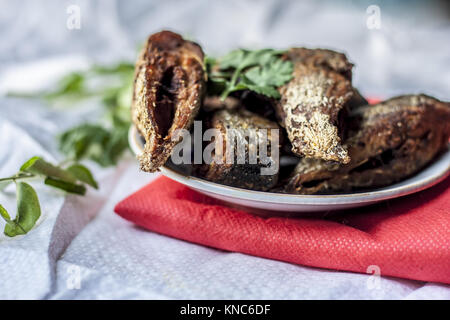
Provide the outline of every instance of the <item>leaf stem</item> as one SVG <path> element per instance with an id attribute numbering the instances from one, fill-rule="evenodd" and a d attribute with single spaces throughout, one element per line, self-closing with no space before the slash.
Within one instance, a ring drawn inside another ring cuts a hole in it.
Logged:
<path id="1" fill-rule="evenodd" d="M 5 181 L 15 181 L 17 180 L 31 178 L 35 176 L 34 174 L 26 173 L 19 173 L 13 176 L 4 178 L 0 178 L 0 182 Z"/>
<path id="2" fill-rule="evenodd" d="M 237 68 L 233 74 L 231 81 L 232 86 L 233 88 L 236 84 L 238 78 L 242 70 L 242 68 Z"/>
<path id="3" fill-rule="evenodd" d="M 23 233 L 24 234 L 28 233 L 27 232 L 18 222 L 14 221 L 11 222 L 20 229 L 21 229 L 21 230 Z"/>
<path id="4" fill-rule="evenodd" d="M 224 101 L 225 99 L 235 87 L 237 82 L 238 78 L 242 71 L 242 68 L 237 68 L 234 72 L 230 82 L 227 86 L 226 91 L 225 89 L 221 96 L 221 100 Z"/>

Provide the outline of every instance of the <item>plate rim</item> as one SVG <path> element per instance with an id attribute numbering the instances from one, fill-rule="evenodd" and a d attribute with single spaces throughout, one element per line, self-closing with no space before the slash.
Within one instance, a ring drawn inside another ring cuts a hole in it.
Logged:
<path id="1" fill-rule="evenodd" d="M 249 190 L 220 184 L 196 177 L 185 175 L 165 166 L 160 168 L 161 173 L 171 179 L 195 189 L 223 196 L 225 191 L 227 197 L 243 200 L 282 204 L 283 205 L 309 205 L 322 206 L 350 204 L 373 202 L 395 198 L 418 192 L 431 187 L 442 181 L 450 175 L 450 149 L 440 156 L 441 157 L 430 166 L 432 166 L 448 159 L 448 164 L 446 168 L 424 179 L 404 185 L 404 183 L 413 178 L 414 176 L 400 182 L 387 187 L 380 188 L 372 191 L 368 191 L 353 193 L 322 195 L 306 195 L 288 194 Z M 139 132 L 134 124 L 130 126 L 128 134 L 129 145 L 135 155 L 140 155 L 143 151 L 143 147 L 139 140 Z M 430 167 L 423 170 L 430 170 Z"/>

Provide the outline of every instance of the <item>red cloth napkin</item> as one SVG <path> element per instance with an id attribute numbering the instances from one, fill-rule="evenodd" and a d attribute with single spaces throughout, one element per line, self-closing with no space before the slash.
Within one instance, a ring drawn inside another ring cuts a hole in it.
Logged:
<path id="1" fill-rule="evenodd" d="M 218 201 L 201 194 L 167 178 L 161 177 L 117 204 L 115 211 L 124 218 L 152 231 L 199 244 L 230 251 L 237 252 L 309 266 L 365 273 L 378 268 L 383 276 L 393 276 L 426 281 L 450 283 L 450 178 L 432 188 L 413 195 L 383 202 L 379 204 L 338 213 L 326 219 L 298 218 L 265 218 L 224 206 Z"/>

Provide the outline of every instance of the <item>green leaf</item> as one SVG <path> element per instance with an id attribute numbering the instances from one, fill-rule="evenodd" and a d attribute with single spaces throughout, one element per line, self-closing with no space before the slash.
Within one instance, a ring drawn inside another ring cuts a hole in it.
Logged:
<path id="1" fill-rule="evenodd" d="M 13 237 L 17 235 L 25 234 L 31 230 L 41 215 L 41 211 L 39 201 L 36 193 L 34 189 L 28 184 L 24 182 L 17 182 L 17 214 L 14 220 L 9 223 L 5 226 L 4 233 L 6 236 Z"/>
<path id="2" fill-rule="evenodd" d="M 221 95 L 224 91 L 227 85 L 227 81 L 221 78 L 212 78 L 210 77 L 208 82 L 207 91 L 207 95 L 212 96 L 216 96 Z"/>
<path id="3" fill-rule="evenodd" d="M 7 95 L 25 98 L 42 98 L 54 106 L 64 106 L 73 104 L 84 99 L 99 97 L 101 98 L 106 94 L 105 91 L 115 90 L 119 91 L 128 86 L 132 86 L 134 73 L 134 64 L 127 62 L 120 62 L 120 63 L 108 66 L 103 66 L 93 65 L 90 69 L 83 71 L 78 71 L 70 73 L 60 79 L 54 90 L 42 92 L 11 92 Z M 131 99 L 126 103 L 130 104 Z"/>
<path id="4" fill-rule="evenodd" d="M 255 92 L 272 98 L 279 99 L 281 96 L 277 89 L 275 87 L 271 86 L 259 86 L 248 84 L 247 83 L 247 88 L 250 90 Z"/>
<path id="5" fill-rule="evenodd" d="M 71 173 L 81 182 L 87 183 L 89 185 L 95 188 L 96 189 L 98 189 L 98 185 L 89 169 L 86 167 L 80 164 L 74 164 L 70 166 L 66 169 L 66 170 Z"/>
<path id="6" fill-rule="evenodd" d="M 7 181 L 9 180 L 4 181 L 0 181 L 0 191 L 4 190 L 7 186 L 13 182 L 12 178 L 11 180 Z"/>
<path id="7" fill-rule="evenodd" d="M 78 160 L 85 158 L 91 159 L 103 166 L 115 165 L 122 154 L 128 147 L 128 143 L 127 134 L 129 126 L 127 122 L 120 123 L 120 119 L 116 119 L 115 128 L 111 129 L 107 129 L 99 125 L 85 124 L 72 128 L 61 135 L 59 143 L 59 147 L 62 152 L 71 158 Z"/>
<path id="8" fill-rule="evenodd" d="M 70 94 L 85 95 L 85 76 L 78 72 L 74 72 L 68 74 L 61 79 L 58 88 L 54 91 L 46 94 L 43 96 L 47 99 L 52 100 L 59 97 Z"/>
<path id="9" fill-rule="evenodd" d="M 204 63 L 205 71 L 209 74 L 213 69 L 216 64 L 217 66 L 217 59 L 211 56 L 206 55 L 204 59 Z"/>
<path id="10" fill-rule="evenodd" d="M 10 216 L 6 209 L 0 204 L 0 216 L 2 216 L 5 221 L 10 222 L 11 220 Z"/>
<path id="11" fill-rule="evenodd" d="M 85 167 L 79 164 L 74 165 L 66 169 L 55 166 L 45 161 L 39 157 L 33 157 L 23 164 L 20 169 L 21 171 L 40 175 L 45 177 L 45 184 L 73 193 L 80 194 L 85 194 L 85 187 L 76 183 L 78 181 L 83 182 L 93 186 L 96 189 L 98 186 L 89 170 Z"/>
<path id="12" fill-rule="evenodd" d="M 44 183 L 47 185 L 66 191 L 66 192 L 80 195 L 84 195 L 86 193 L 86 189 L 87 188 L 82 185 L 74 183 L 72 183 L 65 181 L 49 177 L 45 179 Z"/>
<path id="13" fill-rule="evenodd" d="M 262 65 L 267 64 L 268 61 L 274 57 L 281 55 L 285 51 L 270 49 L 266 49 L 254 50 L 250 50 L 240 49 L 234 50 L 220 59 L 220 69 L 224 70 L 226 69 L 233 68 L 238 70 L 242 70 L 249 67 L 258 65 Z"/>
<path id="14" fill-rule="evenodd" d="M 45 161 L 39 157 L 33 157 L 27 161 L 21 166 L 20 171 L 25 172 L 31 173 L 47 177 L 51 177 L 66 181 L 68 182 L 75 183 L 77 180 L 75 176 L 69 172 L 65 170 L 55 166 Z"/>
<path id="15" fill-rule="evenodd" d="M 237 49 L 224 56 L 218 63 L 221 71 L 217 72 L 213 65 L 206 68 L 209 72 L 208 81 L 208 92 L 216 94 L 220 92 L 221 99 L 224 100 L 231 92 L 247 89 L 269 97 L 279 99 L 280 95 L 277 88 L 283 85 L 292 79 L 293 66 L 292 62 L 281 59 L 280 55 L 286 51 L 270 49 L 251 50 Z M 210 59 L 211 63 L 217 63 Z"/>
<path id="16" fill-rule="evenodd" d="M 105 149 L 103 154 L 104 158 L 102 163 L 109 163 L 112 165 L 117 163 L 120 156 L 128 147 L 128 127 L 126 128 L 118 128 L 110 133 L 110 138 L 105 146 Z"/>
<path id="17" fill-rule="evenodd" d="M 239 69 L 242 69 L 257 65 L 262 65 L 266 63 L 269 59 L 275 55 L 279 55 L 272 49 L 264 49 L 260 50 L 248 51 L 246 55 L 242 61 L 239 66 Z"/>
<path id="18" fill-rule="evenodd" d="M 255 85 L 260 86 L 270 86 L 277 87 L 281 86 L 286 83 L 292 79 L 293 66 L 292 62 L 288 61 L 284 61 L 277 59 L 272 59 L 268 63 L 262 66 L 253 67 L 244 73 L 245 78 Z"/>
<path id="19" fill-rule="evenodd" d="M 243 83 L 239 83 L 233 86 L 231 85 L 229 85 L 226 89 L 222 94 L 221 97 L 222 100 L 226 100 L 225 99 L 229 94 L 233 92 L 242 90 L 249 89 L 248 85 L 247 85 Z"/>
<path id="20" fill-rule="evenodd" d="M 126 62 L 122 62 L 107 66 L 94 65 L 88 70 L 71 73 L 62 78 L 56 90 L 44 93 L 24 94 L 31 98 L 46 98 L 52 105 L 90 98 L 98 99 L 103 106 L 104 124 L 83 124 L 68 130 L 59 136 L 59 149 L 72 160 L 79 160 L 85 158 L 98 162 L 102 166 L 114 165 L 128 147 L 126 131 L 131 124 L 130 109 L 133 89 L 134 63 Z"/>
<path id="21" fill-rule="evenodd" d="M 21 166 L 20 171 L 24 171 L 31 167 L 36 161 L 42 159 L 41 157 L 35 156 L 33 157 L 28 160 Z"/>
<path id="22" fill-rule="evenodd" d="M 242 61 L 246 55 L 247 51 L 242 49 L 238 49 L 232 51 L 220 59 L 220 68 L 223 70 L 231 68 L 235 68 L 235 69 L 239 68 L 240 65 Z"/>
<path id="23" fill-rule="evenodd" d="M 119 110 L 119 112 L 124 110 L 127 111 L 128 119 L 129 122 L 130 120 L 130 116 L 129 118 L 130 112 L 130 107 L 132 99 L 133 91 L 133 81 L 130 81 L 127 85 L 123 87 L 118 90 L 117 99 L 117 110 Z"/>
<path id="24" fill-rule="evenodd" d="M 98 153 L 101 153 L 101 146 L 105 143 L 109 136 L 109 131 L 99 125 L 87 124 L 83 124 L 68 130 L 61 135 L 59 139 L 59 147 L 62 152 L 71 158 L 78 160 L 82 158 L 93 158 L 92 154 L 96 152 L 95 148 L 99 148 Z"/>
<path id="25" fill-rule="evenodd" d="M 126 75 L 131 73 L 132 75 L 134 72 L 134 64 L 127 62 L 118 62 L 120 63 L 114 65 L 108 66 L 94 65 L 91 70 L 92 72 L 100 75 L 119 74 L 124 74 Z"/>

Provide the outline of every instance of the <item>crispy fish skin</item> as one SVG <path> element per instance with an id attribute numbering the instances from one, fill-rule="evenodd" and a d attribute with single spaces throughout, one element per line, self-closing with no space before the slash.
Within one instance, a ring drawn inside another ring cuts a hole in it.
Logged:
<path id="1" fill-rule="evenodd" d="M 274 165 L 279 169 L 279 155 L 280 142 L 275 147 L 270 141 L 272 133 L 270 129 L 280 129 L 277 123 L 266 119 L 258 115 L 243 109 L 233 110 L 224 109 L 214 112 L 205 122 L 208 128 L 212 128 L 216 129 L 220 132 L 223 143 L 223 149 L 221 154 L 215 149 L 215 155 L 222 159 L 222 163 L 213 161 L 209 164 L 203 164 L 197 172 L 196 175 L 214 182 L 231 186 L 262 191 L 268 190 L 274 186 L 278 180 L 278 169 L 274 175 L 261 175 L 261 168 L 267 168 Z M 235 134 L 236 142 L 245 144 L 245 163 L 241 164 L 237 163 L 237 144 L 233 144 L 234 154 L 233 163 L 227 163 L 227 144 Z M 258 155 L 255 163 L 250 163 L 249 158 L 250 150 L 254 150 L 263 139 L 267 139 L 268 150 L 267 154 L 272 164 L 263 163 Z M 256 144 L 249 141 L 247 134 L 248 130 L 255 130 L 256 136 Z M 262 129 L 267 129 L 267 135 L 262 135 Z M 274 147 L 278 149 L 275 153 Z"/>
<path id="2" fill-rule="evenodd" d="M 363 106 L 356 109 L 351 113 L 349 120 L 352 126 L 346 143 L 352 160 L 348 165 L 341 165 L 324 161 L 304 158 L 298 164 L 285 188 L 286 191 L 301 194 L 310 194 L 343 191 L 350 191 L 356 188 L 381 187 L 397 182 L 417 172 L 432 160 L 436 155 L 447 147 L 450 134 L 450 103 L 441 101 L 425 95 L 408 95 L 394 98 L 373 106 Z"/>
<path id="3" fill-rule="evenodd" d="M 347 102 L 346 107 L 348 110 L 349 111 L 356 109 L 356 108 L 364 105 L 368 105 L 369 103 L 362 95 L 357 88 L 353 88 L 353 93 L 351 99 Z"/>
<path id="4" fill-rule="evenodd" d="M 289 139 L 292 144 L 292 151 L 297 155 L 311 158 L 336 161 L 347 164 L 350 160 L 346 149 L 342 146 L 338 128 L 339 114 L 354 93 L 351 83 L 351 73 L 352 65 L 343 54 L 329 50 L 321 49 L 291 48 L 284 57 L 294 63 L 293 79 L 285 85 L 279 88 L 281 99 L 279 104 L 275 107 L 278 117 L 287 131 Z"/>
<path id="5" fill-rule="evenodd" d="M 205 90 L 205 75 L 203 63 L 204 53 L 198 44 L 185 40 L 178 34 L 168 31 L 163 31 L 150 36 L 136 63 L 134 88 L 131 112 L 133 121 L 146 141 L 143 154 L 139 156 L 141 170 L 152 173 L 165 164 L 178 140 L 174 135 L 176 129 L 189 129 L 200 107 Z"/>
<path id="6" fill-rule="evenodd" d="M 207 112 L 212 112 L 212 111 L 224 109 L 231 110 L 241 107 L 241 101 L 238 99 L 234 97 L 230 96 L 226 97 L 224 101 L 218 96 L 206 96 L 203 102 L 202 109 Z"/>

